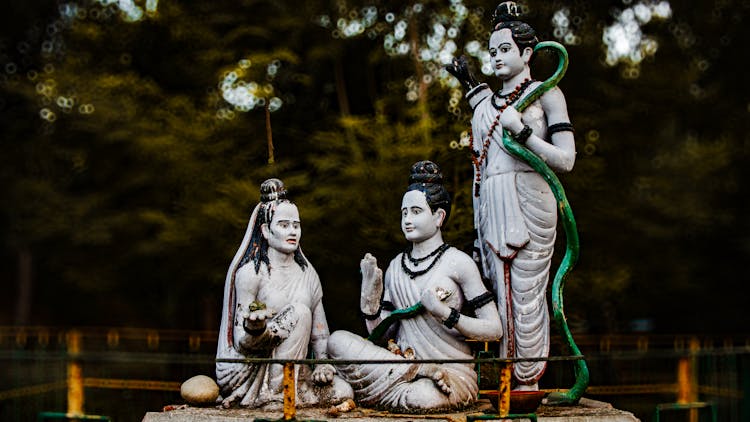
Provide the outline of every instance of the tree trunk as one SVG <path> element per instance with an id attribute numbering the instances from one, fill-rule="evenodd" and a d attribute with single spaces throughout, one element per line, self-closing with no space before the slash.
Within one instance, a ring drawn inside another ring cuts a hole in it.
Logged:
<path id="1" fill-rule="evenodd" d="M 272 131 L 270 115 L 270 111 L 269 104 L 270 100 L 267 100 L 265 104 L 266 131 L 267 136 L 268 152 L 268 164 L 271 165 L 275 163 L 274 150 L 273 142 L 272 137 Z"/>
<path id="2" fill-rule="evenodd" d="M 341 118 L 345 119 L 351 115 L 350 107 L 348 99 L 348 95 L 344 73 L 344 69 L 343 62 L 341 58 L 341 54 L 335 55 L 334 74 L 336 85 L 336 90 Z M 346 122 L 345 125 L 345 133 L 347 141 L 352 153 L 352 157 L 355 162 L 361 162 L 363 158 L 363 154 L 361 149 L 359 146 L 352 130 Z"/>
<path id="3" fill-rule="evenodd" d="M 30 319 L 32 295 L 32 256 L 29 248 L 22 248 L 18 253 L 18 293 L 16 307 L 15 319 L 14 324 L 21 326 L 30 324 Z"/>
<path id="4" fill-rule="evenodd" d="M 430 129 L 431 123 L 428 102 L 427 90 L 428 86 L 424 79 L 424 71 L 422 63 L 420 60 L 419 51 L 420 45 L 419 41 L 418 20 L 413 17 L 410 21 L 409 26 L 409 30 L 411 53 L 415 68 L 415 76 L 417 80 L 418 90 L 418 112 L 421 114 L 420 125 L 423 141 L 425 145 L 429 144 L 430 138 Z"/>
<path id="5" fill-rule="evenodd" d="M 334 71 L 335 71 L 336 90 L 340 113 L 344 117 L 348 117 L 351 113 L 350 108 L 344 75 L 343 62 L 339 54 L 335 59 Z"/>

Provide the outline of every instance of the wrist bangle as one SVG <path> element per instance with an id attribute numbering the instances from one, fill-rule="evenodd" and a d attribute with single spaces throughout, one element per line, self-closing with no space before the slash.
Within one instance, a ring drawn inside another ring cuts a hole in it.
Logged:
<path id="1" fill-rule="evenodd" d="M 453 328 L 455 326 L 459 319 L 461 314 L 455 309 L 450 307 L 451 311 L 449 317 L 444 321 L 443 322 L 444 325 L 449 328 Z"/>
<path id="2" fill-rule="evenodd" d="M 521 143 L 525 143 L 527 139 L 531 136 L 532 132 L 532 130 L 529 125 L 524 125 L 523 129 L 519 132 L 516 134 L 512 134 L 511 136 L 516 142 Z"/>
<path id="3" fill-rule="evenodd" d="M 365 313 L 360 310 L 360 313 L 363 318 L 371 321 L 376 319 L 379 318 L 382 307 L 379 307 L 374 314 L 369 314 Z"/>

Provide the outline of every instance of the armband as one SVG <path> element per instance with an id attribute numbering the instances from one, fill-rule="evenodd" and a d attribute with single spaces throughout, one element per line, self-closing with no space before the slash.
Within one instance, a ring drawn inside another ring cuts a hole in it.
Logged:
<path id="1" fill-rule="evenodd" d="M 459 319 L 461 314 L 455 309 L 451 307 L 451 311 L 449 317 L 445 320 L 443 322 L 444 325 L 449 328 L 453 328 L 455 326 Z"/>
<path id="2" fill-rule="evenodd" d="M 473 112 L 476 108 L 483 100 L 487 98 L 487 96 L 481 96 L 477 97 L 477 95 L 484 92 L 490 89 L 486 83 L 482 83 L 472 88 L 465 96 Z"/>
<path id="3" fill-rule="evenodd" d="M 493 301 L 494 298 L 492 293 L 488 291 L 472 299 L 467 301 L 467 305 L 472 308 L 476 310 Z"/>
<path id="4" fill-rule="evenodd" d="M 547 128 L 547 132 L 548 136 L 550 136 L 555 133 L 565 131 L 575 132 L 572 124 L 568 122 L 561 122 L 563 123 L 558 123 L 551 125 Z"/>

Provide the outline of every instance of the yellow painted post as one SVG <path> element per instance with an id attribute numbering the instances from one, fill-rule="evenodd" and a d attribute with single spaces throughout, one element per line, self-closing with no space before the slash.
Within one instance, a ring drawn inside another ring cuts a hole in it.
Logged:
<path id="1" fill-rule="evenodd" d="M 295 377 L 294 364 L 288 362 L 284 364 L 283 375 L 283 389 L 284 393 L 283 404 L 284 420 L 294 420 L 296 416 L 295 399 L 296 401 L 296 392 Z"/>
<path id="2" fill-rule="evenodd" d="M 696 338 L 691 338 L 689 344 L 690 356 L 681 357 L 678 363 L 677 381 L 678 386 L 677 403 L 685 404 L 697 402 L 698 398 L 698 385 L 696 369 L 696 359 L 695 354 L 700 348 L 700 341 Z M 689 418 L 690 422 L 698 422 L 698 410 L 691 408 L 689 411 Z"/>
<path id="3" fill-rule="evenodd" d="M 116 348 L 119 346 L 120 338 L 119 331 L 115 329 L 110 329 L 107 333 L 107 344 L 109 348 Z"/>
<path id="4" fill-rule="evenodd" d="M 507 416 L 510 412 L 510 396 L 511 388 L 512 366 L 512 362 L 507 362 L 501 367 L 500 376 L 500 383 L 498 393 L 498 410 L 501 417 Z"/>
<path id="5" fill-rule="evenodd" d="M 81 335 L 79 331 L 73 330 L 67 334 L 67 348 L 69 360 L 67 367 L 67 400 L 68 404 L 67 409 L 67 414 L 83 415 L 84 393 L 82 370 L 81 364 L 78 358 L 81 351 Z"/>
<path id="6" fill-rule="evenodd" d="M 677 377 L 678 390 L 677 395 L 677 403 L 682 404 L 692 402 L 691 398 L 694 394 L 691 390 L 690 375 L 690 357 L 681 357 L 678 362 Z"/>

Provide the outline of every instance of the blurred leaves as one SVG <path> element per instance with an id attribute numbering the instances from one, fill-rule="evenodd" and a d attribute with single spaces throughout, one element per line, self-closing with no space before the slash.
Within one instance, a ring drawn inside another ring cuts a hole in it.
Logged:
<path id="1" fill-rule="evenodd" d="M 457 55 L 473 40 L 485 46 L 493 2 L 367 2 L 274 1 L 159 2 L 157 11 L 136 22 L 125 22 L 116 8 L 85 0 L 57 4 L 41 0 L 12 6 L 0 46 L 0 147 L 0 234 L 3 239 L 1 276 L 16 286 L 16 253 L 30 249 L 35 265 L 34 323 L 136 325 L 217 328 L 224 274 L 258 198 L 258 184 L 267 177 L 282 177 L 301 210 L 304 232 L 302 246 L 323 280 L 332 328 L 361 329 L 356 310 L 359 288 L 358 261 L 366 251 L 374 253 L 383 267 L 405 246 L 399 227 L 398 209 L 410 164 L 428 158 L 441 164 L 455 203 L 444 235 L 451 244 L 466 249 L 472 242 L 471 182 L 473 175 L 467 149 L 449 147 L 468 128 L 470 111 L 453 86 L 437 82 L 437 61 L 422 61 L 414 54 L 389 54 L 385 40 L 401 19 L 407 24 L 403 37 L 413 52 L 435 41 L 436 24 L 456 27 Z M 588 321 L 592 330 L 621 330 L 631 318 L 653 317 L 661 330 L 707 330 L 721 323 L 742 303 L 738 295 L 725 294 L 743 289 L 744 261 L 750 253 L 747 190 L 749 84 L 742 47 L 747 44 L 747 3 L 671 1 L 672 19 L 648 24 L 648 39 L 658 42 L 659 49 L 636 67 L 606 65 L 602 31 L 627 4 L 619 2 L 526 2 L 529 19 L 544 39 L 553 39 L 552 19 L 565 7 L 569 21 L 571 66 L 561 84 L 576 131 L 578 158 L 573 173 L 561 175 L 578 221 L 583 255 L 565 290 L 569 314 Z M 243 111 L 224 100 L 220 86 L 227 72 L 241 70 L 240 80 L 270 87 L 284 105 L 270 116 L 277 164 L 268 166 L 264 107 Z M 378 18 L 350 36 L 336 35 L 338 20 L 371 14 L 377 6 Z M 532 63 L 538 79 L 550 74 L 553 63 L 543 56 Z M 13 293 L 0 306 L 15 308 Z M 0 315 L 0 324 L 11 323 L 9 313 Z"/>

